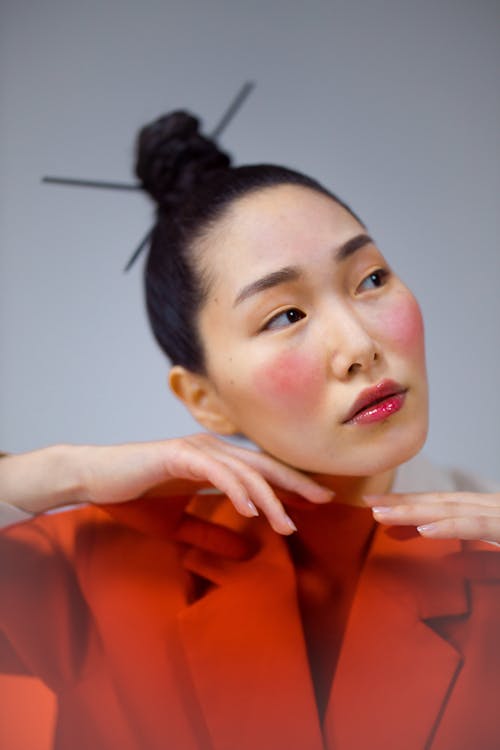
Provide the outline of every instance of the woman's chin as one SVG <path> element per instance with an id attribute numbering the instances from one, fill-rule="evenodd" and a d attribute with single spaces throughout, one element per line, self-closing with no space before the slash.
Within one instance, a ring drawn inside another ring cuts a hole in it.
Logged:
<path id="1" fill-rule="evenodd" d="M 427 425 L 422 425 L 421 429 L 400 435 L 384 441 L 375 441 L 370 445 L 364 445 L 353 448 L 347 453 L 339 450 L 333 452 L 329 451 L 321 455 L 321 451 L 316 450 L 309 457 L 304 450 L 297 460 L 287 460 L 283 457 L 275 456 L 304 472 L 315 475 L 354 477 L 366 477 L 378 475 L 395 469 L 408 461 L 419 453 L 425 443 L 427 435 Z"/>

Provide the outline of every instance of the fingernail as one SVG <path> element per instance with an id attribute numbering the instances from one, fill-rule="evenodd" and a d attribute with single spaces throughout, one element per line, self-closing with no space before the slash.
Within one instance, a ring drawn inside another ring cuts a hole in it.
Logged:
<path id="1" fill-rule="evenodd" d="M 428 536 L 432 536 L 436 529 L 436 525 L 432 523 L 428 523 L 430 524 L 426 524 L 420 525 L 416 527 L 418 532 L 423 535 Z"/>
<path id="2" fill-rule="evenodd" d="M 297 528 L 291 518 L 287 515 L 285 515 L 284 519 L 286 523 L 293 532 L 297 531 Z"/>
<path id="3" fill-rule="evenodd" d="M 371 511 L 375 514 L 380 515 L 387 516 L 393 513 L 394 509 L 392 507 L 386 506 L 374 506 Z"/>
<path id="4" fill-rule="evenodd" d="M 246 504 L 252 516 L 257 516 L 260 514 L 259 513 L 256 507 L 251 500 L 246 500 Z"/>

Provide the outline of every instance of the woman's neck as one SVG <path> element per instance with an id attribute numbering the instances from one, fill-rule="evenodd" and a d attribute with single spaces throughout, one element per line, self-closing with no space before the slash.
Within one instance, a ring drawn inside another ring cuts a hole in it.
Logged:
<path id="1" fill-rule="evenodd" d="M 313 474 L 312 477 L 319 483 L 331 489 L 336 493 L 333 501 L 353 506 L 365 506 L 363 499 L 363 495 L 371 495 L 384 494 L 390 490 L 394 480 L 395 473 L 395 469 L 390 470 L 376 475 L 365 477 L 338 476 L 323 474 Z"/>

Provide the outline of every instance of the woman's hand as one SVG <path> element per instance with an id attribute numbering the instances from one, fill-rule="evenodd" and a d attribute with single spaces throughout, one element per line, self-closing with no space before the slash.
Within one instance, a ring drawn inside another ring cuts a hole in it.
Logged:
<path id="1" fill-rule="evenodd" d="M 214 487 L 226 495 L 243 516 L 256 516 L 261 509 L 273 529 L 282 534 L 289 534 L 296 529 L 273 490 L 273 486 L 300 495 L 314 503 L 328 502 L 334 496 L 331 491 L 319 485 L 309 477 L 265 454 L 233 445 L 209 434 L 198 434 L 192 436 L 161 441 L 110 446 L 56 446 L 25 454 L 9 456 L 0 461 L 0 499 L 29 512 L 42 512 L 64 504 L 87 502 L 98 504 L 120 503 L 147 495 L 165 497 L 191 494 L 204 487 Z"/>
<path id="2" fill-rule="evenodd" d="M 432 538 L 457 538 L 467 540 L 480 540 L 500 544 L 500 493 L 477 493 L 467 492 L 451 493 L 440 493 L 390 494 L 376 496 L 365 496 L 366 503 L 371 506 L 375 520 L 386 525 L 414 525 L 422 536 Z"/>

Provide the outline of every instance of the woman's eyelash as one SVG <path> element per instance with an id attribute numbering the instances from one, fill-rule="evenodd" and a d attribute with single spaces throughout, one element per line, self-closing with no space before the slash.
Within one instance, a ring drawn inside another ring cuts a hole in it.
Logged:
<path id="1" fill-rule="evenodd" d="M 263 326 L 262 330 L 271 330 L 290 326 L 302 320 L 306 315 L 303 311 L 295 307 L 291 307 L 275 315 Z"/>
<path id="2" fill-rule="evenodd" d="M 387 279 L 390 275 L 390 271 L 385 268 L 379 268 L 374 271 L 366 277 L 363 280 L 359 286 L 359 289 L 363 287 L 368 283 L 372 283 L 374 288 L 378 288 L 382 286 L 386 283 Z"/>

